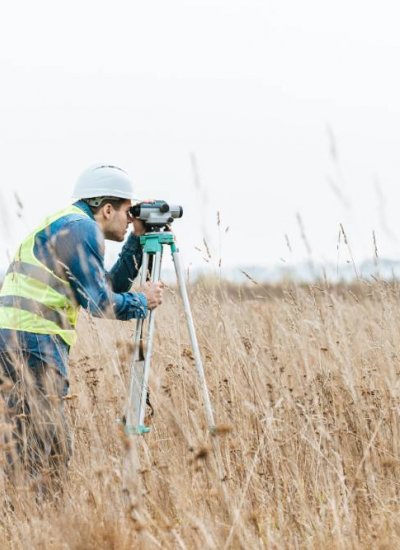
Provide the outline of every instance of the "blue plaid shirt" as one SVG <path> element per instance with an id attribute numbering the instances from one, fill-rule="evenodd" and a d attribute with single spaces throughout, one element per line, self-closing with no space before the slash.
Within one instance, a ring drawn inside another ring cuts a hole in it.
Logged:
<path id="1" fill-rule="evenodd" d="M 71 215 L 61 218 L 36 235 L 34 250 L 35 256 L 51 270 L 58 272 L 60 264 L 64 267 L 76 302 L 88 311 L 94 316 L 124 320 L 135 318 L 144 318 L 147 313 L 147 300 L 143 293 L 128 292 L 138 273 L 142 259 L 142 249 L 139 238 L 131 233 L 127 239 L 115 264 L 107 274 L 104 267 L 104 237 L 88 205 L 83 201 L 79 201 L 74 204 L 90 217 Z M 20 351 L 29 358 L 28 364 L 34 369 L 35 364 L 48 364 L 57 368 L 61 375 L 67 377 L 67 370 L 69 347 L 60 337 L 52 335 L 44 335 L 22 331 L 14 331 L 0 328 L 0 352 L 16 354 Z"/>

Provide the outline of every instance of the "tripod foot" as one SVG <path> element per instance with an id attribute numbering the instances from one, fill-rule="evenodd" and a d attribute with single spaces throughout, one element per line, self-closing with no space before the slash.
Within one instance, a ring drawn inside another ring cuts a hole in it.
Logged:
<path id="1" fill-rule="evenodd" d="M 150 432 L 152 430 L 151 429 L 143 425 L 135 426 L 130 426 L 126 425 L 125 428 L 125 433 L 128 435 L 142 435 Z"/>

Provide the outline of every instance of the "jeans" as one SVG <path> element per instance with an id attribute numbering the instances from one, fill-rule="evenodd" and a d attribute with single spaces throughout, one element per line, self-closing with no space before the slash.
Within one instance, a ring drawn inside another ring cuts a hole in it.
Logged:
<path id="1" fill-rule="evenodd" d="M 68 381 L 54 368 L 48 364 L 42 362 L 28 352 L 20 350 L 16 353 L 0 351 L 0 394 L 3 400 L 4 417 L 5 422 L 9 427 L 9 432 L 4 434 L 6 453 L 7 470 L 14 473 L 22 466 L 23 471 L 36 478 L 41 475 L 59 476 L 62 471 L 66 469 L 71 453 L 71 438 L 64 412 L 64 406 L 63 397 L 68 393 Z"/>

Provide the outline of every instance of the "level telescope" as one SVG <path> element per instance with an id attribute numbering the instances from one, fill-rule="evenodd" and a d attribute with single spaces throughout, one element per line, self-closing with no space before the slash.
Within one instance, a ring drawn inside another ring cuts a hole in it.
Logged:
<path id="1" fill-rule="evenodd" d="M 143 221 L 147 230 L 154 231 L 160 230 L 173 222 L 177 218 L 181 218 L 183 215 L 183 207 L 179 205 L 171 205 L 163 200 L 154 200 L 156 201 L 138 203 L 130 208 L 130 212 L 132 216 Z"/>

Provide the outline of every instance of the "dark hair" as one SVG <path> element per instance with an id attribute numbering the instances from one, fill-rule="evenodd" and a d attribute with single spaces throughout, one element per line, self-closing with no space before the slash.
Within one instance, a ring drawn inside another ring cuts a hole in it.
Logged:
<path id="1" fill-rule="evenodd" d="M 119 210 L 122 206 L 128 199 L 113 197 L 92 197 L 94 198 L 83 199 L 85 203 L 89 206 L 91 210 L 94 215 L 98 213 L 103 206 L 108 203 L 112 204 L 115 210 Z"/>

